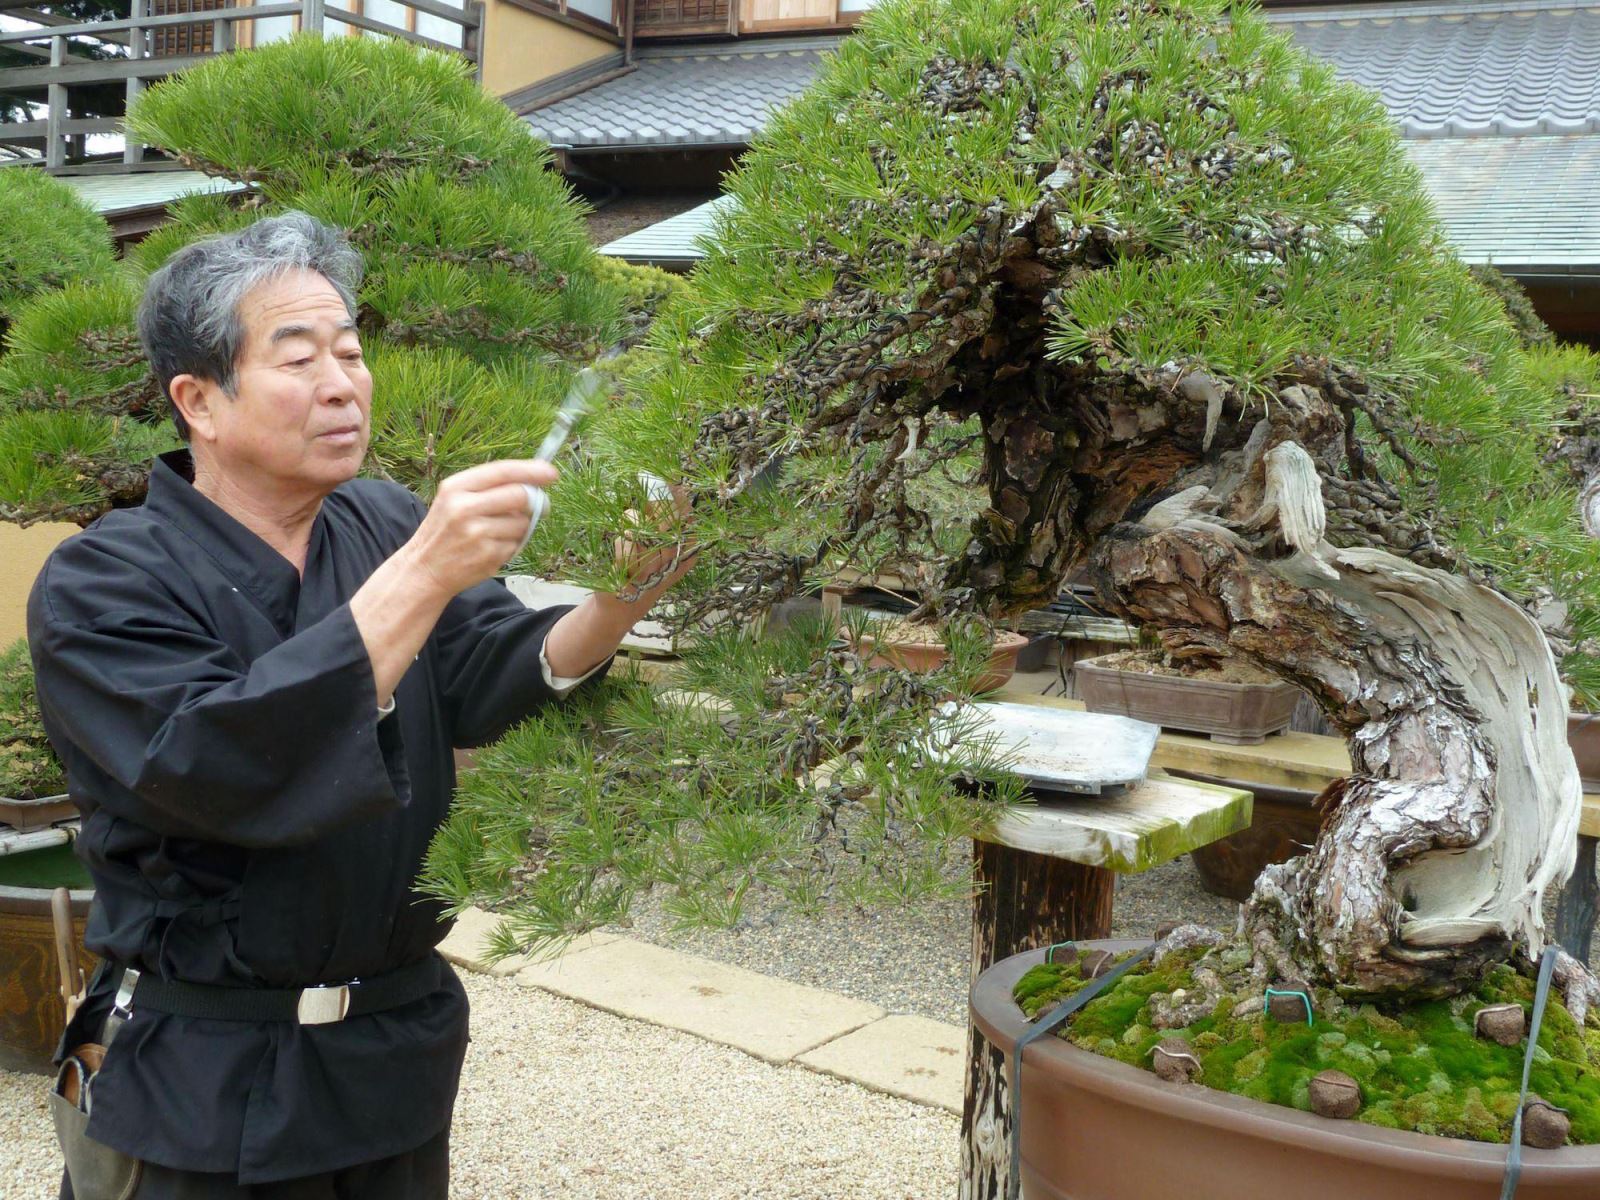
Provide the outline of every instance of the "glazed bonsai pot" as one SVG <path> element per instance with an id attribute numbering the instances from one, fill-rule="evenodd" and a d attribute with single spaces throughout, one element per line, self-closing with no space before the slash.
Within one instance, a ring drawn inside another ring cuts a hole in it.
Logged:
<path id="1" fill-rule="evenodd" d="M 890 666 L 917 673 L 931 672 L 944 664 L 947 651 L 942 641 L 897 640 L 880 642 L 869 634 L 861 637 L 859 651 L 871 666 Z M 976 690 L 982 692 L 992 691 L 1003 686 L 1015 674 L 1019 652 L 1028 645 L 1028 637 L 1008 631 L 998 631 L 985 674 L 977 681 Z"/>
<path id="2" fill-rule="evenodd" d="M 1021 1073 L 1021 1171 L 1023 1200 L 1138 1200 L 1180 1196 L 1193 1200 L 1499 1200 L 1508 1147 L 1372 1127 L 1353 1121 L 1335 1121 L 1190 1084 L 1169 1083 L 1148 1072 L 1082 1050 L 1049 1034 L 1025 1048 Z M 1547 1151 L 1524 1148 L 1518 1200 L 1591 1200 L 1600 1194 L 1600 1145 Z M 971 994 L 971 1014 L 982 1035 L 1006 1055 L 1030 1024 L 1012 999 L 1013 987 L 1025 971 L 1045 958 L 1041 950 L 1002 960 L 978 977 Z M 1080 941 L 1079 946 L 1119 951 L 1143 946 L 1143 941 Z"/>
<path id="3" fill-rule="evenodd" d="M 71 886 L 74 924 L 78 939 L 80 963 L 87 977 L 98 961 L 82 947 L 83 930 L 93 895 L 86 872 L 71 854 L 71 846 L 64 846 L 0 857 L 0 1069 L 43 1073 L 53 1070 L 50 1062 L 63 1028 L 64 1017 L 50 903 L 54 886 Z"/>
<path id="4" fill-rule="evenodd" d="M 18 799 L 0 796 L 0 825 L 9 826 L 17 832 L 27 832 L 48 827 L 60 821 L 78 817 L 78 810 L 66 793 L 29 799 Z"/>
<path id="5" fill-rule="evenodd" d="M 1104 657 L 1081 660 L 1074 665 L 1078 694 L 1088 711 L 1132 717 L 1176 730 L 1209 734 L 1214 740 L 1230 744 L 1259 744 L 1270 734 L 1288 726 L 1301 692 L 1287 682 L 1240 683 L 1155 674 L 1113 666 Z"/>

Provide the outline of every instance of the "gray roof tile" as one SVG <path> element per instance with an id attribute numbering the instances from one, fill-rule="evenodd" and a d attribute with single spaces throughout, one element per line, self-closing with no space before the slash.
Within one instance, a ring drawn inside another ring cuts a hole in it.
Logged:
<path id="1" fill-rule="evenodd" d="M 814 78 L 825 49 L 838 39 L 806 39 L 776 43 L 726 43 L 701 47 L 639 50 L 636 71 L 528 114 L 525 119 L 536 135 L 553 144 L 579 146 L 656 144 L 673 145 L 746 143 L 763 127 L 770 111 L 802 92 Z"/>
<path id="2" fill-rule="evenodd" d="M 1312 53 L 1332 61 L 1343 77 L 1378 91 L 1408 137 L 1460 137 L 1501 134 L 1575 134 L 1600 132 L 1600 0 L 1446 0 L 1410 0 L 1385 7 L 1282 10 L 1267 14 Z M 529 114 L 526 119 L 535 133 L 551 143 L 578 146 L 747 142 L 762 126 L 769 112 L 801 92 L 811 81 L 832 38 L 642 48 L 636 71 Z"/>

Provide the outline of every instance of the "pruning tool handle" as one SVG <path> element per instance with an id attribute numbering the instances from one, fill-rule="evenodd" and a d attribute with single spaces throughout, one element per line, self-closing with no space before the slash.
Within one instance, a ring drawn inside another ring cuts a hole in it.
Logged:
<path id="1" fill-rule="evenodd" d="M 57 887 L 51 894 L 51 910 L 58 965 L 61 981 L 60 992 L 66 1008 L 66 1018 L 69 1023 L 86 996 L 86 981 L 78 959 L 77 940 L 73 925 L 70 892 L 66 887 Z"/>

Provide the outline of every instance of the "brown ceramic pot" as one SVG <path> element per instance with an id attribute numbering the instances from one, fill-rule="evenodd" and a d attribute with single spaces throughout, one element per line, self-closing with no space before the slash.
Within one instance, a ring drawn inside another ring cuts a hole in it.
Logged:
<path id="1" fill-rule="evenodd" d="M 1132 717 L 1176 730 L 1209 734 L 1213 740 L 1230 744 L 1259 744 L 1270 734 L 1288 726 L 1301 694 L 1294 685 L 1280 681 L 1265 683 L 1233 683 L 1119 669 L 1098 658 L 1081 660 L 1073 665 L 1078 694 L 1089 711 Z"/>
<path id="2" fill-rule="evenodd" d="M 860 652 L 871 666 L 890 666 L 917 673 L 931 672 L 944 664 L 947 651 L 942 641 L 897 640 L 880 644 L 869 634 L 861 637 Z M 992 691 L 1003 686 L 1015 674 L 1019 652 L 1029 643 L 1025 636 L 1008 631 L 997 631 L 986 672 L 978 681 L 976 690 L 982 692 Z"/>
<path id="3" fill-rule="evenodd" d="M 1351 1121 L 1333 1120 L 1216 1091 L 1191 1083 L 1169 1083 L 1148 1072 L 1079 1049 L 1048 1035 L 1025 1048 L 1021 1078 L 1021 1152 L 1023 1200 L 1142 1200 L 1169 1197 L 1203 1200 L 1499 1200 L 1508 1147 L 1378 1128 Z M 1600 1145 L 1544 1151 L 1525 1148 L 1518 1200 L 1591 1200 L 1600 1195 Z M 1016 980 L 1045 956 L 1042 950 L 1002 960 L 980 976 L 971 993 L 971 1015 L 981 1034 L 1006 1054 L 1030 1024 L 1011 998 Z M 1122 951 L 1145 943 L 1097 940 L 1078 945 Z"/>
<path id="4" fill-rule="evenodd" d="M 1576 759 L 1585 793 L 1600 793 L 1600 714 L 1572 712 L 1568 718 L 1568 742 Z"/>
<path id="5" fill-rule="evenodd" d="M 1251 791 L 1255 797 L 1250 827 L 1192 851 L 1190 856 L 1204 888 L 1213 894 L 1241 902 L 1249 898 L 1260 872 L 1268 865 L 1279 863 L 1306 852 L 1315 842 L 1320 829 L 1320 814 L 1315 806 L 1316 794 L 1308 791 L 1273 787 L 1169 768 L 1169 773 L 1178 777 Z"/>
<path id="6" fill-rule="evenodd" d="M 49 889 L 0 886 L 0 1070 L 51 1072 L 51 1060 L 64 1025 L 64 1004 L 59 995 L 60 977 L 55 949 Z M 83 928 L 94 892 L 86 890 L 71 892 L 75 928 L 79 941 L 80 963 L 87 977 L 99 961 L 82 948 Z"/>

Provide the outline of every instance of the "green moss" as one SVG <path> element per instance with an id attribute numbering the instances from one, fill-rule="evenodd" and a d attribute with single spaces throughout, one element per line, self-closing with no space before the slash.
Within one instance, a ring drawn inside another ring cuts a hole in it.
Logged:
<path id="1" fill-rule="evenodd" d="M 1258 1013 L 1237 1019 L 1231 1015 L 1242 996 L 1224 996 L 1211 1013 L 1183 1029 L 1156 1030 L 1148 1007 L 1153 996 L 1195 986 L 1191 974 L 1197 953 L 1172 955 L 1158 967 L 1136 969 L 1093 1000 L 1058 1033 L 1081 1048 L 1149 1070 L 1153 1047 L 1169 1035 L 1187 1037 L 1203 1067 L 1201 1081 L 1210 1088 L 1307 1111 L 1309 1079 L 1329 1068 L 1347 1073 L 1360 1083 L 1365 1107 L 1356 1119 L 1371 1125 L 1488 1142 L 1506 1142 L 1517 1105 L 1524 1047 L 1501 1047 L 1473 1036 L 1475 1012 L 1489 1004 L 1519 1003 L 1532 1010 L 1533 982 L 1507 965 L 1492 970 L 1472 994 L 1398 1008 L 1353 1004 L 1311 1023 L 1277 1023 Z M 1600 1020 L 1581 1030 L 1558 1002 L 1545 1009 L 1530 1088 L 1571 1114 L 1573 1144 L 1600 1144 Z M 1031 1017 L 1082 986 L 1075 963 L 1034 968 L 1017 985 L 1018 1001 Z"/>

